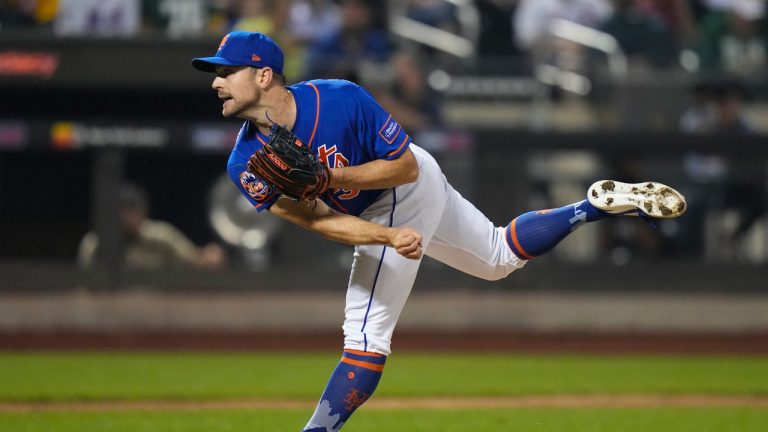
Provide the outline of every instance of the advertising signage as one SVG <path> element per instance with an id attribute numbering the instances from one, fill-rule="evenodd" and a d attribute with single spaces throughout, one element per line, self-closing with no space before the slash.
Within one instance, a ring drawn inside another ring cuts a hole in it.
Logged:
<path id="1" fill-rule="evenodd" d="M 111 148 L 120 148 L 128 150 L 156 150 L 201 153 L 225 153 L 231 150 L 241 125 L 239 121 L 227 121 L 198 124 L 181 122 L 156 122 L 149 124 L 141 122 L 109 122 L 78 119 L 72 120 L 32 121 L 16 119 L 0 121 L 0 153 L 28 150 L 43 151 L 70 152 Z"/>
<path id="2" fill-rule="evenodd" d="M 19 86 L 99 88 L 109 87 L 130 88 L 201 88 L 209 84 L 210 76 L 196 72 L 190 65 L 190 59 L 215 50 L 217 41 L 211 40 L 183 40 L 179 41 L 159 39 L 143 40 L 34 38 L 30 39 L 0 39 L 0 89 Z"/>

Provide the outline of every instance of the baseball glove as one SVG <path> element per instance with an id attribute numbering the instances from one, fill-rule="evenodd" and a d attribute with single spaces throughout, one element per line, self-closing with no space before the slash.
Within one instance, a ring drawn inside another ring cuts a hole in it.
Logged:
<path id="1" fill-rule="evenodd" d="M 247 166 L 248 171 L 283 194 L 295 200 L 312 200 L 327 191 L 331 177 L 330 168 L 324 163 L 318 160 L 314 152 L 294 134 L 283 126 L 273 124 L 266 144 L 250 156 Z"/>

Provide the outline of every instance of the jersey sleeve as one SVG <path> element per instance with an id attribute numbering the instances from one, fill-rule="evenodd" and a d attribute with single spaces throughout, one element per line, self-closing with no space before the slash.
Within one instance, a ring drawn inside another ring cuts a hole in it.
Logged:
<path id="1" fill-rule="evenodd" d="M 377 159 L 396 160 L 407 149 L 411 142 L 411 138 L 393 116 L 386 111 L 364 88 L 358 86 L 357 103 L 357 133 L 361 143 L 365 146 L 370 155 Z"/>
<path id="2" fill-rule="evenodd" d="M 236 151 L 231 155 L 228 165 L 228 173 L 230 178 L 233 182 L 254 207 L 259 212 L 270 208 L 279 197 L 280 193 L 265 182 L 258 178 L 247 170 L 247 158 Z"/>

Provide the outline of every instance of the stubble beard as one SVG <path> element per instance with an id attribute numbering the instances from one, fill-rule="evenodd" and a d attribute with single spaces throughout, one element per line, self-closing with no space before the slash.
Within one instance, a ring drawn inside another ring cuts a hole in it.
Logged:
<path id="1" fill-rule="evenodd" d="M 230 99 L 229 104 L 230 102 L 233 106 L 228 114 L 225 108 L 222 109 L 222 115 L 227 118 L 240 118 L 247 119 L 246 113 L 252 109 L 257 107 L 260 99 L 258 94 L 254 98 L 243 103 L 239 103 L 234 99 Z"/>

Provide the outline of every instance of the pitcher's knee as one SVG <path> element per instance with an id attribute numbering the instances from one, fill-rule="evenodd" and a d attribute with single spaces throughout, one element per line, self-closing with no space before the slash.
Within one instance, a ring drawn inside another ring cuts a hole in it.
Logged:
<path id="1" fill-rule="evenodd" d="M 480 277 L 485 280 L 492 281 L 497 281 L 506 278 L 510 274 L 515 271 L 524 266 L 527 261 L 523 260 L 517 260 L 519 262 L 502 264 L 492 265 L 488 267 L 488 271 L 486 273 L 478 275 Z"/>

